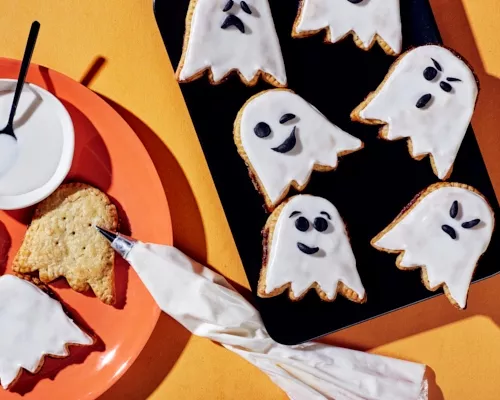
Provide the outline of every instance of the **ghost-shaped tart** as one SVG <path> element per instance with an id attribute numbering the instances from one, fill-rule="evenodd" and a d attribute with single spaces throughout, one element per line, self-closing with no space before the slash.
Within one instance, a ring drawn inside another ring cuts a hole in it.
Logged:
<path id="1" fill-rule="evenodd" d="M 286 87 L 287 79 L 281 49 L 275 28 L 268 0 L 191 0 L 186 18 L 186 29 L 182 56 L 176 72 L 176 76 L 179 82 L 188 82 L 200 78 L 207 70 L 211 84 L 220 84 L 233 71 L 237 72 L 241 80 L 247 85 L 255 85 L 260 77 L 272 85 L 279 87 Z"/>
<path id="2" fill-rule="evenodd" d="M 378 42 L 385 52 L 390 55 L 398 55 L 402 49 L 402 34 L 400 10 L 400 0 L 301 0 L 298 13 L 293 27 L 292 36 L 297 38 L 310 36 L 326 30 L 325 42 L 334 43 L 340 41 L 352 33 L 356 45 L 365 50 L 371 49 L 375 42 Z"/>
<path id="3" fill-rule="evenodd" d="M 0 383 L 4 389 L 11 387 L 20 376 L 23 369 L 36 374 L 42 366 L 45 356 L 60 358 L 69 356 L 68 345 L 83 345 L 87 346 L 93 344 L 94 340 L 80 329 L 65 313 L 60 303 L 30 282 L 12 275 L 5 275 L 0 277 Z"/>
<path id="4" fill-rule="evenodd" d="M 367 124 L 383 125 L 380 132 L 381 137 L 388 140 L 408 139 L 409 152 L 414 159 L 419 160 L 430 154 L 432 168 L 436 176 L 442 180 L 448 179 L 451 174 L 454 162 L 472 117 L 478 93 L 478 85 L 475 77 L 469 66 L 453 52 L 440 46 L 425 45 L 404 53 L 394 64 L 378 89 L 369 95 L 365 101 L 352 112 L 350 119 Z"/>
<path id="5" fill-rule="evenodd" d="M 324 198 L 307 195 L 297 195 L 284 202 L 270 215 L 263 232 L 264 257 L 258 287 L 258 296 L 264 298 L 276 296 L 288 289 L 290 299 L 296 301 L 304 297 L 308 290 L 314 288 L 322 300 L 334 301 L 338 293 L 352 301 L 360 303 L 366 301 L 365 291 L 356 268 L 356 262 L 343 221 L 334 205 Z"/>
<path id="6" fill-rule="evenodd" d="M 249 170 L 250 176 L 257 189 L 263 196 L 268 210 L 273 210 L 286 195 L 291 185 L 300 191 L 307 185 L 313 170 L 322 171 L 330 171 L 337 167 L 339 157 L 361 149 L 364 144 L 358 139 L 345 132 L 330 122 L 313 106 L 290 90 L 282 89 L 276 89 L 262 92 L 248 100 L 239 113 L 234 124 L 234 138 L 240 155 L 244 160 Z"/>
<path id="7" fill-rule="evenodd" d="M 422 268 L 422 281 L 428 290 L 435 291 L 441 287 L 452 304 L 461 309 L 465 308 L 469 288 L 478 260 L 488 248 L 495 224 L 494 214 L 486 199 L 472 187 L 457 183 L 437 183 L 429 187 L 417 196 L 409 206 L 386 228 L 371 241 L 372 245 L 379 250 L 391 253 L 398 253 L 396 264 L 401 270 Z"/>

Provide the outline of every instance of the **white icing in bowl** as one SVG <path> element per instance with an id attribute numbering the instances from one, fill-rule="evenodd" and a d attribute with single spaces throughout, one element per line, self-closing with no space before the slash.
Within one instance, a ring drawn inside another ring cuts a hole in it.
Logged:
<path id="1" fill-rule="evenodd" d="M 69 114 L 61 102 L 52 94 L 36 85 L 26 83 L 20 98 L 14 122 L 14 132 L 17 139 L 16 143 L 8 135 L 0 134 L 0 209 L 8 210 L 24 208 L 32 205 L 44 199 L 54 192 L 64 179 L 70 170 L 73 158 L 75 138 L 73 124 Z M 0 79 L 0 129 L 6 125 L 8 118 L 16 84 L 16 80 L 6 79 Z"/>

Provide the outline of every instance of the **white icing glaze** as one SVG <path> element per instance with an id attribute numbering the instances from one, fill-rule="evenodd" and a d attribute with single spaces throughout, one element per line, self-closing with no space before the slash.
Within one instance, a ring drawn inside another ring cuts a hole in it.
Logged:
<path id="1" fill-rule="evenodd" d="M 334 205 L 324 198 L 307 195 L 298 195 L 291 198 L 281 211 L 271 239 L 271 247 L 269 252 L 265 280 L 266 286 L 265 290 L 268 294 L 286 284 L 291 282 L 291 290 L 294 297 L 301 297 L 315 281 L 330 300 L 336 296 L 338 282 L 342 282 L 358 294 L 359 298 L 364 298 L 365 292 L 356 268 L 356 261 L 352 251 L 343 221 Z M 310 225 L 308 231 L 302 232 L 296 228 L 296 220 L 301 217 L 305 217 Z M 318 231 L 313 225 L 316 218 L 324 218 L 328 224 L 327 229 L 323 232 Z M 320 248 L 315 254 L 306 254 L 297 247 L 299 242 L 311 248 Z M 295 212 L 301 213 L 291 216 Z M 331 219 L 326 216 L 325 211 Z"/>
<path id="2" fill-rule="evenodd" d="M 44 355 L 52 355 L 60 357 L 68 356 L 67 344 L 91 345 L 94 341 L 78 327 L 71 319 L 66 316 L 60 303 L 49 296 L 29 282 L 11 275 L 0 276 L 0 383 L 5 390 L 16 378 L 22 368 L 34 373 L 36 372 Z"/>
<path id="3" fill-rule="evenodd" d="M 363 144 L 359 139 L 350 135 L 331 123 L 315 108 L 299 96 L 288 90 L 277 89 L 263 92 L 255 97 L 245 105 L 241 114 L 240 132 L 243 148 L 261 184 L 262 188 L 274 206 L 281 199 L 291 183 L 295 182 L 300 186 L 304 186 L 308 180 L 315 164 L 334 169 L 338 165 L 338 153 L 351 152 L 362 148 Z M 285 154 L 271 150 L 284 142 L 290 135 L 295 126 L 297 142 L 293 150 Z M 254 129 L 259 122 L 267 122 L 272 132 L 267 138 L 260 138 L 255 134 Z M 293 113 L 297 117 L 283 124 L 279 122 L 281 117 L 287 113 Z"/>
<path id="4" fill-rule="evenodd" d="M 359 114 L 363 119 L 385 121 L 388 125 L 387 139 L 392 140 L 403 138 L 410 138 L 412 142 L 412 156 L 416 158 L 426 154 L 431 154 L 436 170 L 436 175 L 441 179 L 447 177 L 452 167 L 473 113 L 478 92 L 476 80 L 469 67 L 449 50 L 439 46 L 429 45 L 417 48 L 402 56 L 377 94 Z M 436 68 L 432 60 L 436 60 L 443 70 L 431 82 L 424 78 L 423 71 L 429 67 Z M 420 109 L 415 106 L 418 101 L 425 94 L 432 94 L 432 99 L 427 107 Z M 453 88 L 450 93 L 444 91 L 440 86 L 444 82 Z M 448 77 L 457 78 L 462 82 L 447 82 Z"/>
<path id="5" fill-rule="evenodd" d="M 255 75 L 262 71 L 272 75 L 282 86 L 286 86 L 287 81 L 282 53 L 269 6 L 268 0 L 246 0 L 252 14 L 245 13 L 240 5 L 240 0 L 235 0 L 231 9 L 226 12 L 222 11 L 229 0 L 190 0 L 196 2 L 188 34 L 189 38 L 184 55 L 183 63 L 179 66 L 178 75 L 180 81 L 186 81 L 207 68 L 211 68 L 213 80 L 217 82 L 221 80 L 232 70 L 238 70 L 247 82 L 251 82 Z M 229 14 L 233 14 L 241 20 L 244 26 L 245 33 L 240 32 L 234 25 L 224 30 L 221 26 Z"/>
<path id="6" fill-rule="evenodd" d="M 404 251 L 404 256 L 399 264 L 400 268 L 412 268 L 424 266 L 426 268 L 430 287 L 434 288 L 444 283 L 447 287 L 451 296 L 461 308 L 465 307 L 468 290 L 476 265 L 480 257 L 486 250 L 489 244 L 494 227 L 494 215 L 488 204 L 483 197 L 472 191 L 463 188 L 447 186 L 435 190 L 423 197 L 406 216 L 402 218 L 387 232 L 376 240 L 373 245 L 381 250 Z M 462 223 L 480 218 L 481 223 L 475 227 L 470 229 L 463 228 Z M 458 236 L 453 240 L 442 228 L 443 224 L 453 228 Z M 458 202 L 459 206 L 456 218 L 451 218 L 450 209 L 454 201 Z"/>
<path id="7" fill-rule="evenodd" d="M 363 43 L 365 50 L 371 46 L 377 35 L 383 39 L 395 54 L 400 54 L 402 47 L 402 38 L 400 8 L 399 0 L 365 0 L 358 4 L 354 4 L 347 0 L 303 0 L 300 14 L 295 25 L 294 35 L 298 35 L 327 28 L 330 32 L 329 38 L 332 43 L 339 41 L 351 32 L 355 33 Z"/>

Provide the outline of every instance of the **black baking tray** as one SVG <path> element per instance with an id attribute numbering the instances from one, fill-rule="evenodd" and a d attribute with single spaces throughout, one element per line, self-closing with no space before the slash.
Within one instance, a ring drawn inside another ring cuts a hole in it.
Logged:
<path id="1" fill-rule="evenodd" d="M 336 171 L 325 173 L 314 172 L 305 192 L 327 198 L 337 207 L 348 228 L 361 279 L 366 290 L 368 301 L 362 305 L 351 302 L 340 296 L 332 303 L 322 302 L 313 289 L 299 302 L 290 301 L 286 293 L 270 299 L 255 298 L 269 335 L 282 344 L 295 344 L 321 336 L 441 294 L 441 290 L 435 293 L 426 290 L 420 279 L 420 271 L 399 271 L 394 264 L 396 256 L 377 251 L 370 244 L 370 240 L 395 218 L 417 193 L 438 180 L 432 172 L 429 160 L 415 161 L 410 157 L 405 140 L 390 142 L 377 139 L 378 128 L 350 122 L 350 112 L 382 81 L 395 57 L 387 56 L 376 44 L 369 53 L 357 48 L 350 37 L 337 44 L 323 44 L 323 34 L 303 39 L 291 39 L 291 31 L 298 7 L 298 1 L 269 0 L 283 53 L 290 88 L 314 105 L 336 125 L 364 141 L 365 149 L 342 158 Z M 211 86 L 206 77 L 180 86 L 210 169 L 252 290 L 256 294 L 262 256 L 261 231 L 268 216 L 263 207 L 263 200 L 254 188 L 233 141 L 233 122 L 239 110 L 249 97 L 271 86 L 262 82 L 253 88 L 245 87 L 235 75 L 221 85 Z M 474 134 L 470 127 L 463 142 L 450 180 L 472 185 L 486 196 L 497 214 L 499 206 Z M 441 38 L 428 0 L 403 0 L 401 4 L 404 41 L 404 49 L 428 43 L 441 43 Z M 155 0 L 154 9 L 157 22 L 172 64 L 175 69 L 181 57 L 186 13 L 190 0 Z M 474 278 L 475 283 L 500 271 L 500 242 L 497 228 L 488 250 L 479 263 Z"/>

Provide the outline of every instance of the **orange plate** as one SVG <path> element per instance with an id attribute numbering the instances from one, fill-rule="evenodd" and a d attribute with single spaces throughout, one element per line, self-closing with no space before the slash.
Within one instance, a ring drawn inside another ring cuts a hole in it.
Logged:
<path id="1" fill-rule="evenodd" d="M 48 90 L 60 99 L 72 117 L 75 129 L 75 156 L 72 168 L 67 180 L 79 180 L 93 185 L 108 193 L 119 209 L 121 230 L 145 241 L 172 244 L 172 236 L 170 214 L 162 185 L 149 155 L 133 131 L 119 115 L 99 96 L 80 84 L 61 74 L 43 67 L 32 65 L 27 80 Z M 81 321 L 93 330 L 100 339 L 93 347 L 70 347 L 70 357 L 63 359 L 47 358 L 40 372 L 33 376 L 24 370 L 19 381 L 8 391 L 0 389 L 0 400 L 15 399 L 51 399 L 94 399 L 116 382 L 138 356 L 151 334 L 159 316 L 160 311 L 134 271 L 118 256 L 115 263 L 117 299 L 117 307 L 106 306 L 90 293 L 82 294 L 72 291 L 63 278 L 51 284 L 77 321 Z M 10 271 L 10 265 L 22 241 L 32 209 L 11 212 L 0 211 L 0 275 Z M 17 78 L 20 62 L 0 58 L 0 78 Z"/>

